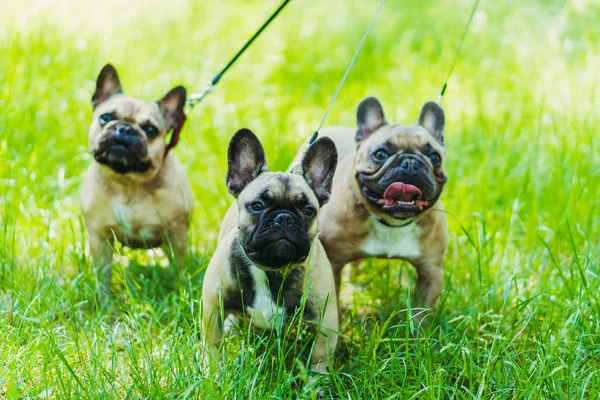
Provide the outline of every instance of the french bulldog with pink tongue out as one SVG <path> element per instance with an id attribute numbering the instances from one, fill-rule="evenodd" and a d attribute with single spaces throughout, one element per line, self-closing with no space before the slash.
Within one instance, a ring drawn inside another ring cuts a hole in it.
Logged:
<path id="1" fill-rule="evenodd" d="M 319 237 L 324 246 L 333 269 L 338 296 L 340 287 L 342 269 L 346 264 L 371 257 L 406 260 L 415 266 L 418 276 L 412 303 L 414 317 L 420 321 L 428 310 L 433 307 L 443 288 L 443 265 L 448 239 L 446 215 L 440 197 L 447 179 L 444 165 L 446 156 L 443 135 L 445 120 L 444 110 L 435 102 L 427 102 L 422 108 L 416 125 L 391 124 L 386 121 L 382 106 L 376 98 L 370 97 L 361 102 L 357 111 L 357 128 L 337 127 L 323 129 L 319 135 L 330 137 L 336 145 L 339 155 L 330 202 L 321 209 L 320 225 L 321 233 Z M 301 149 L 295 161 L 299 161 L 305 149 Z"/>

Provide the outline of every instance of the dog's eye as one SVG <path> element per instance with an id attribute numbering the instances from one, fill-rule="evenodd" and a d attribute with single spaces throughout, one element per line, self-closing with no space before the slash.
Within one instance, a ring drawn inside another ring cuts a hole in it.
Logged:
<path id="1" fill-rule="evenodd" d="M 108 113 L 103 113 L 105 114 L 100 115 L 99 120 L 100 125 L 103 126 L 105 125 L 114 119 L 114 117 L 113 115 Z"/>
<path id="2" fill-rule="evenodd" d="M 441 156 L 437 153 L 432 153 L 429 157 L 433 165 L 436 166 L 440 165 L 441 161 Z"/>
<path id="3" fill-rule="evenodd" d="M 315 215 L 316 211 L 316 210 L 314 207 L 310 206 L 306 206 L 303 211 L 304 213 L 307 217 L 311 217 Z"/>
<path id="4" fill-rule="evenodd" d="M 157 136 L 159 132 L 157 128 L 154 125 L 149 124 L 142 126 L 142 128 L 145 131 L 148 138 L 153 138 Z"/>
<path id="5" fill-rule="evenodd" d="M 386 160 L 389 156 L 387 152 L 383 149 L 377 149 L 372 155 L 372 156 L 376 161 L 380 162 Z"/>
<path id="6" fill-rule="evenodd" d="M 265 209 L 263 203 L 257 201 L 250 204 L 249 207 L 252 211 L 259 212 Z"/>

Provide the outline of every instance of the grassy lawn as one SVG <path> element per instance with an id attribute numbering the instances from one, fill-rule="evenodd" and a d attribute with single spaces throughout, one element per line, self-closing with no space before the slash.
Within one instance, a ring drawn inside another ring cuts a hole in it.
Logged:
<path id="1" fill-rule="evenodd" d="M 250 127 L 263 141 L 271 169 L 285 169 L 301 142 L 314 131 L 375 8 L 378 0 L 293 1 L 190 117 L 175 151 L 185 166 L 197 200 L 192 232 L 194 259 L 180 278 L 164 266 L 165 260 L 153 253 L 122 251 L 127 258 L 114 271 L 114 299 L 98 300 L 79 208 L 78 188 L 91 157 L 87 151 L 87 133 L 92 111 L 90 101 L 97 75 L 107 61 L 117 66 L 126 94 L 156 100 L 178 83 L 193 91 L 199 91 L 280 1 L 100 1 L 94 2 L 25 0 L 0 4 L 0 398 L 294 398 L 307 375 L 303 367 L 287 358 L 287 347 L 272 335 L 240 335 L 226 344 L 220 374 L 207 375 L 200 364 L 199 304 L 203 274 L 215 246 L 219 223 L 232 198 L 225 189 L 226 147 L 236 129 Z M 395 261 L 369 261 L 351 269 L 354 290 L 343 292 L 342 341 L 330 375 L 323 384 L 333 398 L 353 399 L 388 398 L 600 398 L 600 389 L 600 73 L 600 3 L 595 0 L 482 1 L 445 97 L 449 180 L 443 196 L 450 222 L 450 245 L 445 263 L 446 289 L 437 304 L 437 316 L 424 331 L 414 335 L 402 312 L 416 279 L 412 266 Z M 383 10 L 325 125 L 354 125 L 356 105 L 367 95 L 379 96 L 391 122 L 413 123 L 424 101 L 437 98 L 472 7 L 472 0 L 425 1 L 389 0 Z"/>

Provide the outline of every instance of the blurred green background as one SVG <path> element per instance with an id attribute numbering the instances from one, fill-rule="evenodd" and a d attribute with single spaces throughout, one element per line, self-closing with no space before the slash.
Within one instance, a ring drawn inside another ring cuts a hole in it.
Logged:
<path id="1" fill-rule="evenodd" d="M 139 372 L 147 383 L 136 385 L 131 371 L 140 360 L 130 355 L 147 346 L 191 358 L 198 350 L 193 336 L 202 270 L 215 247 L 219 222 L 232 199 L 225 190 L 226 148 L 231 135 L 242 126 L 254 130 L 265 146 L 270 169 L 285 170 L 299 146 L 315 129 L 379 1 L 372 0 L 293 1 L 190 116 L 175 152 L 185 165 L 197 201 L 192 233 L 196 264 L 190 267 L 188 285 L 182 288 L 160 279 L 160 267 L 130 272 L 131 285 L 120 300 L 97 308 L 79 209 L 78 186 L 91 158 L 87 151 L 87 131 L 91 118 L 91 97 L 100 68 L 109 61 L 117 67 L 126 95 L 157 100 L 172 87 L 183 83 L 189 92 L 200 91 L 276 7 L 280 1 L 41 1 L 27 0 L 0 4 L 0 396 L 38 395 L 51 386 L 54 396 L 166 396 L 226 393 L 224 379 L 191 390 L 166 360 L 156 360 L 160 373 Z M 353 341 L 364 329 L 351 323 L 375 316 L 380 323 L 402 306 L 414 276 L 411 268 L 398 262 L 367 262 L 352 272 L 362 291 L 346 295 L 347 319 L 343 327 L 350 349 L 333 378 L 335 390 L 365 398 L 442 394 L 482 397 L 593 397 L 598 393 L 599 337 L 598 295 L 600 246 L 598 114 L 600 107 L 600 2 L 593 0 L 481 1 L 444 99 L 449 180 L 442 198 L 449 213 L 451 243 L 445 263 L 447 288 L 438 305 L 438 317 L 424 338 L 436 340 L 409 350 L 391 346 L 400 335 L 380 328 L 375 336 L 389 347 L 383 356 L 370 360 L 370 350 Z M 354 126 L 356 108 L 361 99 L 372 94 L 380 99 L 390 122 L 413 123 L 423 102 L 437 98 L 474 2 L 470 0 L 388 0 L 325 124 Z M 93 365 L 111 352 L 78 359 L 77 337 L 96 334 L 93 345 L 106 350 L 113 346 L 119 319 L 137 323 L 148 318 L 145 333 L 122 344 L 132 351 L 121 355 L 111 377 L 99 373 Z M 290 382 L 260 376 L 258 387 L 268 388 L 274 379 L 285 398 Z M 243 398 L 245 375 L 238 371 L 228 387 Z M 351 385 L 344 374 L 364 377 L 363 386 Z M 182 328 L 188 340 L 171 337 Z M 368 360 L 373 369 L 356 367 Z"/>

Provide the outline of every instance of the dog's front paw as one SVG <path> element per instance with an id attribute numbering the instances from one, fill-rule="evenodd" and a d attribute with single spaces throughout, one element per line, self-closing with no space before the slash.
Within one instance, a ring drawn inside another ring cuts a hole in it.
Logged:
<path id="1" fill-rule="evenodd" d="M 309 375 L 306 383 L 304 387 L 304 391 L 306 395 L 310 396 L 310 398 L 318 398 L 316 399 L 330 398 L 331 396 L 328 389 L 326 387 L 326 381 L 329 374 L 314 372 L 316 371 L 309 371 Z"/>

